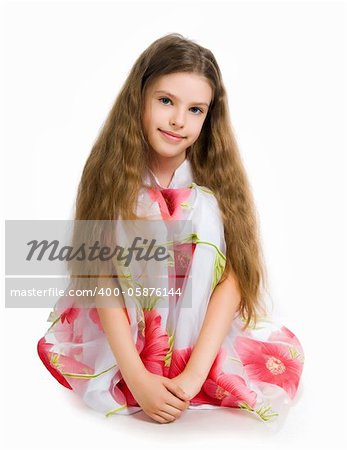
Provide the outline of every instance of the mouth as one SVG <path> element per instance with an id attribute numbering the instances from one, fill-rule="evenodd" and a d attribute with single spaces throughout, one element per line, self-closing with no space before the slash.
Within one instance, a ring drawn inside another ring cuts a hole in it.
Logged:
<path id="1" fill-rule="evenodd" d="M 168 139 L 172 141 L 180 141 L 186 137 L 179 135 L 178 134 L 169 132 L 159 129 L 159 130 L 163 136 L 167 139 Z"/>

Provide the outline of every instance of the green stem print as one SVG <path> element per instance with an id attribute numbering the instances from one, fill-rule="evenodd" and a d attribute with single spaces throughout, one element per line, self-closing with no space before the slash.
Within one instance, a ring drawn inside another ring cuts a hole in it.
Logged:
<path id="1" fill-rule="evenodd" d="M 279 416 L 279 414 L 271 410 L 271 405 L 266 405 L 263 403 L 258 409 L 254 409 L 249 405 L 245 402 L 241 402 L 239 405 L 239 408 L 255 414 L 260 417 L 263 421 L 267 422 L 268 421 L 273 417 Z"/>
<path id="2" fill-rule="evenodd" d="M 205 187 L 197 185 L 196 183 L 192 182 L 189 186 L 189 188 L 195 188 L 207 193 L 208 193 L 212 195 L 214 195 L 213 191 Z"/>
<path id="3" fill-rule="evenodd" d="M 127 404 L 125 404 L 120 407 L 110 411 L 104 415 L 107 417 L 108 417 L 114 414 L 117 414 L 117 412 L 123 410 L 127 408 Z"/>
<path id="4" fill-rule="evenodd" d="M 60 355 L 56 353 L 52 353 L 50 357 L 50 361 L 59 371 L 62 375 L 69 378 L 84 379 L 89 379 L 96 378 L 108 372 L 118 366 L 116 364 L 107 369 L 95 374 L 84 374 L 70 373 L 62 372 L 61 370 L 61 366 L 62 366 L 59 361 L 59 357 Z"/>
<path id="5" fill-rule="evenodd" d="M 165 366 L 170 366 L 171 362 L 172 355 L 174 343 L 174 334 L 170 335 L 169 336 L 169 350 L 167 354 L 164 359 Z"/>

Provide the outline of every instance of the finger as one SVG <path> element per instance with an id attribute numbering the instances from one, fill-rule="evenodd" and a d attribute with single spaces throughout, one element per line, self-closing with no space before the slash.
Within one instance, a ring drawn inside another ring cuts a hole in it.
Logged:
<path id="1" fill-rule="evenodd" d="M 159 415 L 157 414 L 152 413 L 150 417 L 157 422 L 161 423 L 161 424 L 165 423 L 169 423 L 170 422 Z"/>
<path id="2" fill-rule="evenodd" d="M 169 404 L 165 404 L 165 405 L 161 411 L 163 411 L 175 417 L 176 419 L 180 417 L 182 412 L 182 411 L 186 409 L 185 407 L 182 409 L 176 407 Z"/>
<path id="3" fill-rule="evenodd" d="M 170 406 L 175 408 L 181 411 L 185 409 L 189 406 L 190 402 L 188 401 L 184 401 L 177 397 L 169 391 L 168 392 L 168 396 L 170 396 L 165 399 L 165 403 Z"/>
<path id="4" fill-rule="evenodd" d="M 169 422 L 176 420 L 176 417 L 168 412 L 163 410 L 159 410 L 161 411 L 158 411 L 157 415 L 159 415 L 163 418 Z"/>
<path id="5" fill-rule="evenodd" d="M 173 394 L 180 398 L 181 400 L 186 401 L 189 399 L 189 395 L 183 391 L 184 390 L 177 385 L 171 382 L 166 382 L 165 385 L 168 390 Z"/>

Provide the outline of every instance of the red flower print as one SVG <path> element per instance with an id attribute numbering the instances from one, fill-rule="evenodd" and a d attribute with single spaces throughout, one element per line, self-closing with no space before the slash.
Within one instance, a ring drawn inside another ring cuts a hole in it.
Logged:
<path id="1" fill-rule="evenodd" d="M 49 371 L 58 381 L 61 384 L 65 387 L 69 389 L 73 389 L 70 385 L 57 369 L 55 368 L 53 364 L 51 364 L 49 356 L 50 354 L 49 349 L 54 346 L 53 345 L 46 342 L 45 337 L 43 337 L 38 341 L 37 348 L 38 354 L 40 358 L 45 366 Z"/>
<path id="2" fill-rule="evenodd" d="M 233 407 L 239 407 L 241 403 L 246 402 L 250 407 L 254 408 L 256 405 L 257 394 L 248 387 L 245 380 L 241 376 L 233 374 L 226 374 L 224 373 L 218 377 L 217 381 L 214 381 L 209 378 L 204 383 L 202 388 L 208 396 L 207 403 L 211 403 L 218 406 Z M 197 400 L 193 399 L 195 403 L 206 403 L 205 398 L 198 398 Z"/>
<path id="3" fill-rule="evenodd" d="M 77 339 L 79 339 L 80 333 L 77 334 L 75 328 L 75 321 L 77 317 L 81 314 L 80 308 L 69 307 L 64 309 L 60 315 L 60 319 L 53 326 L 52 331 L 57 341 L 62 343 L 71 342 L 75 342 L 79 343 L 82 341 Z"/>
<path id="4" fill-rule="evenodd" d="M 68 308 L 60 315 L 61 323 L 64 323 L 65 319 L 69 324 L 72 324 L 77 317 L 79 313 L 79 308 Z"/>
<path id="5" fill-rule="evenodd" d="M 100 319 L 98 312 L 96 308 L 91 308 L 89 312 L 89 316 L 92 321 L 97 325 L 98 329 L 102 332 L 104 332 Z"/>
<path id="6" fill-rule="evenodd" d="M 43 363 L 53 376 L 57 379 L 59 383 L 68 388 L 73 389 L 62 374 L 61 372 L 75 374 L 92 374 L 94 373 L 93 369 L 86 365 L 78 361 L 73 358 L 74 349 L 72 349 L 71 356 L 66 356 L 49 350 L 53 347 L 53 344 L 47 343 L 43 336 L 38 343 L 37 348 L 39 356 Z M 75 380 L 75 383 L 85 381 L 82 377 L 81 379 Z"/>
<path id="7" fill-rule="evenodd" d="M 139 405 L 133 396 L 130 390 L 125 382 L 123 378 L 118 382 L 115 386 L 113 380 L 111 380 L 110 388 L 110 392 L 114 399 L 121 405 L 125 403 L 129 406 L 139 406 Z"/>
<path id="8" fill-rule="evenodd" d="M 145 341 L 143 349 L 140 356 L 147 370 L 158 375 L 163 375 L 164 359 L 169 350 L 168 335 L 166 331 L 161 326 L 161 317 L 159 313 L 153 309 L 149 311 L 144 311 L 145 323 Z"/>
<path id="9" fill-rule="evenodd" d="M 175 279 L 175 285 L 170 284 L 170 288 L 174 288 L 175 292 L 179 289 L 182 295 L 182 290 L 184 282 L 186 277 L 189 272 L 189 268 L 192 262 L 194 253 L 196 247 L 196 243 L 192 243 L 178 244 L 177 243 L 173 245 L 175 264 L 174 268 L 170 267 L 168 268 L 169 276 Z M 180 296 L 178 292 L 176 295 L 176 300 L 179 300 Z"/>
<path id="10" fill-rule="evenodd" d="M 285 344 L 264 342 L 246 337 L 236 336 L 234 347 L 240 358 L 244 366 L 248 376 L 252 380 L 266 382 L 276 385 L 282 388 L 287 392 L 292 400 L 295 396 L 302 371 L 304 365 L 296 358 L 292 358 Z"/>
<path id="11" fill-rule="evenodd" d="M 268 339 L 270 341 L 281 341 L 286 342 L 296 349 L 303 357 L 304 354 L 303 349 L 300 342 L 293 332 L 283 325 L 282 325 L 280 330 L 272 332 Z"/>
<path id="12" fill-rule="evenodd" d="M 155 309 L 148 311 L 144 310 L 145 328 L 145 337 L 140 336 L 136 344 L 139 355 L 144 365 L 149 372 L 159 375 L 164 376 L 164 359 L 169 350 L 168 334 L 165 330 L 161 328 L 161 317 Z M 114 386 L 121 390 L 126 399 L 127 406 L 139 406 L 125 382 L 122 378 L 116 385 Z M 111 381 L 110 389 L 111 393 L 117 402 L 121 404 L 118 392 L 113 387 L 113 381 Z"/>
<path id="13" fill-rule="evenodd" d="M 182 373 L 186 366 L 188 362 L 192 352 L 192 347 L 186 347 L 188 348 L 178 349 L 174 349 L 172 354 L 170 367 L 168 367 L 168 370 L 166 376 L 169 378 L 173 378 L 177 376 L 181 373 Z"/>
<path id="14" fill-rule="evenodd" d="M 256 404 L 257 394 L 248 388 L 245 380 L 240 375 L 226 374 L 221 369 L 222 363 L 226 356 L 226 350 L 222 347 L 216 357 L 208 375 L 200 391 L 195 397 L 191 399 L 191 404 L 211 404 L 219 406 L 234 407 L 239 407 L 240 403 L 245 402 L 253 408 Z M 176 350 L 173 353 L 168 377 L 173 378 L 180 374 L 186 366 L 192 353 L 192 347 Z"/>
<path id="15" fill-rule="evenodd" d="M 119 405 L 123 405 L 126 404 L 129 406 L 139 406 L 136 402 L 130 391 L 125 384 L 123 379 L 119 381 L 119 382 L 115 384 L 115 376 L 111 381 L 109 391 L 115 400 Z M 124 394 L 123 391 L 127 391 L 128 396 Z"/>
<path id="16" fill-rule="evenodd" d="M 161 213 L 164 220 L 170 220 L 175 219 L 179 220 L 182 216 L 181 203 L 188 199 L 192 191 L 190 188 L 165 189 L 161 189 L 149 188 L 149 194 L 152 200 L 158 202 Z"/>
<path id="17" fill-rule="evenodd" d="M 184 281 L 187 276 L 196 246 L 196 243 L 186 243 L 182 244 L 174 244 L 173 248 L 174 252 L 175 265 L 176 281 L 176 287 L 175 285 L 176 290 L 180 288 L 181 290 L 184 283 Z"/>

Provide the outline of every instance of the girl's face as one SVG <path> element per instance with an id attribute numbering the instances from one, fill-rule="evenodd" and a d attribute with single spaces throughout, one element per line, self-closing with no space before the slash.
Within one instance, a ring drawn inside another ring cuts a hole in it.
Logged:
<path id="1" fill-rule="evenodd" d="M 212 89 L 204 77 L 191 73 L 180 72 L 161 76 L 148 86 L 145 93 L 143 116 L 143 123 L 144 133 L 155 158 L 159 161 L 168 158 L 174 163 L 180 164 L 186 157 L 186 149 L 192 145 L 198 138 L 208 111 L 212 96 Z M 171 137 L 164 132 L 177 134 L 177 138 Z"/>

